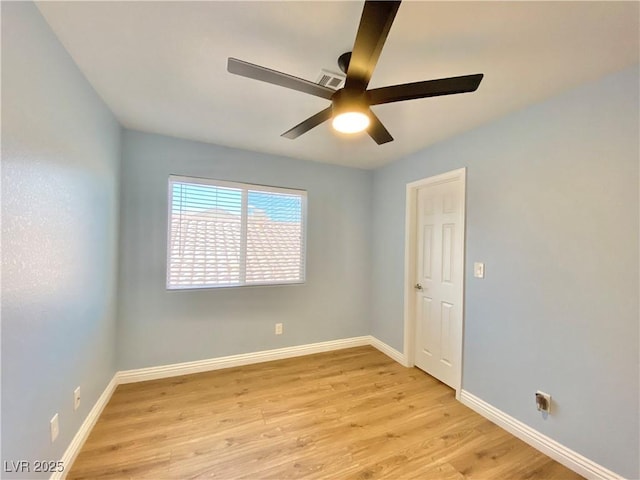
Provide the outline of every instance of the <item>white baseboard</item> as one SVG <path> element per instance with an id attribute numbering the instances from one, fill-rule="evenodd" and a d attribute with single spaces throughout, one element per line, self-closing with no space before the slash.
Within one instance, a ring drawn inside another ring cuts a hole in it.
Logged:
<path id="1" fill-rule="evenodd" d="M 229 356 L 161 366 L 122 371 L 117 374 L 119 384 L 129 383 L 164 378 L 252 364 L 307 355 L 329 351 L 366 345 L 371 344 L 370 335 L 310 344 Z"/>
<path id="2" fill-rule="evenodd" d="M 117 373 L 111 380 L 92 408 L 69 445 L 63 455 L 61 459 L 64 470 L 63 472 L 56 472 L 51 475 L 51 480 L 61 480 L 65 478 L 72 465 L 107 403 L 108 403 L 118 384 L 117 377 Z"/>
<path id="3" fill-rule="evenodd" d="M 373 336 L 369 336 L 369 344 L 380 351 L 388 356 L 403 366 L 408 367 L 408 361 L 406 355 L 402 353 L 385 343 Z"/>
<path id="4" fill-rule="evenodd" d="M 100 415 L 118 385 L 122 384 L 170 377 L 265 362 L 366 345 L 372 346 L 404 366 L 408 365 L 407 356 L 373 336 L 363 336 L 337 340 L 270 350 L 168 365 L 117 372 L 98 399 L 73 439 L 61 459 L 65 467 L 66 472 L 54 473 L 50 480 L 63 480 Z M 519 421 L 466 391 L 462 389 L 457 397 L 461 402 L 478 413 L 548 456 L 588 479 L 597 480 L 624 480 L 621 476 L 601 466 Z"/>
<path id="5" fill-rule="evenodd" d="M 121 371 L 117 372 L 96 402 L 65 452 L 61 460 L 65 466 L 65 472 L 55 473 L 51 476 L 51 480 L 61 480 L 65 478 L 67 472 L 71 467 L 98 418 L 118 385 L 123 384 L 171 377 L 265 362 L 366 345 L 371 345 L 399 363 L 406 366 L 406 356 L 374 337 L 368 335 L 363 336 L 263 351 L 161 366 Z"/>
<path id="6" fill-rule="evenodd" d="M 592 461 L 505 413 L 463 389 L 459 396 L 459 400 L 465 405 L 546 455 L 586 478 L 592 480 L 623 480 L 623 477 Z"/>

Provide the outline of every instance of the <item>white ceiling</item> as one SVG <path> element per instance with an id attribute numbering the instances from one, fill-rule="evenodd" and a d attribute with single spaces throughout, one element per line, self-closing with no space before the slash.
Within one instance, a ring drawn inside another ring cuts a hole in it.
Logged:
<path id="1" fill-rule="evenodd" d="M 486 74 L 476 93 L 416 100 L 372 107 L 396 140 L 379 147 L 365 134 L 348 137 L 336 135 L 327 122 L 295 140 L 283 139 L 280 134 L 330 104 L 326 100 L 227 73 L 227 57 L 235 57 L 316 82 L 322 67 L 337 71 L 336 58 L 352 47 L 363 4 L 358 2 L 232 2 L 40 2 L 37 6 L 87 78 L 125 127 L 229 146 L 311 160 L 367 168 L 377 167 L 575 86 L 639 62 L 639 2 L 406 2 L 402 3 L 371 82 L 370 88 L 422 80 L 478 73 Z"/>

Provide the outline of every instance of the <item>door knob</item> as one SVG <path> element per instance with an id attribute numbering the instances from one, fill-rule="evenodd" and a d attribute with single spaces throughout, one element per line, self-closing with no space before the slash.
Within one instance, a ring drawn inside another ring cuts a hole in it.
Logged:
<path id="1" fill-rule="evenodd" d="M 421 284 L 417 283 L 414 288 L 418 290 L 423 290 L 423 288 Z"/>

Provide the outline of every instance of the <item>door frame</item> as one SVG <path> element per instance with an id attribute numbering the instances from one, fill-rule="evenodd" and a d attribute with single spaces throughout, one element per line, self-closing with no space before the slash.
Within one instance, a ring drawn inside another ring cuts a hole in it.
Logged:
<path id="1" fill-rule="evenodd" d="M 408 367 L 415 367 L 415 356 L 416 308 L 414 285 L 416 270 L 417 196 L 417 192 L 419 188 L 459 179 L 461 183 L 462 195 L 461 209 L 462 221 L 461 229 L 462 241 L 460 245 L 463 267 L 461 293 L 458 301 L 461 306 L 461 319 L 462 323 L 460 343 L 457 347 L 456 357 L 458 366 L 455 385 L 456 399 L 460 395 L 462 379 L 465 310 L 464 305 L 464 296 L 466 261 L 465 255 L 466 249 L 466 167 L 411 182 L 406 184 L 405 231 L 404 326 L 404 351 Z"/>

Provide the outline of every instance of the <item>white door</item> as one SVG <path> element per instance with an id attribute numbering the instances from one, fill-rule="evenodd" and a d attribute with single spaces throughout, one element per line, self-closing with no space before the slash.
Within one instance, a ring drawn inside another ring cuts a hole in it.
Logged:
<path id="1" fill-rule="evenodd" d="M 459 175 L 445 180 L 419 187 L 417 191 L 416 219 L 415 286 L 415 327 L 414 362 L 416 366 L 455 389 L 460 388 L 461 366 L 463 308 L 464 207 L 464 181 Z"/>

